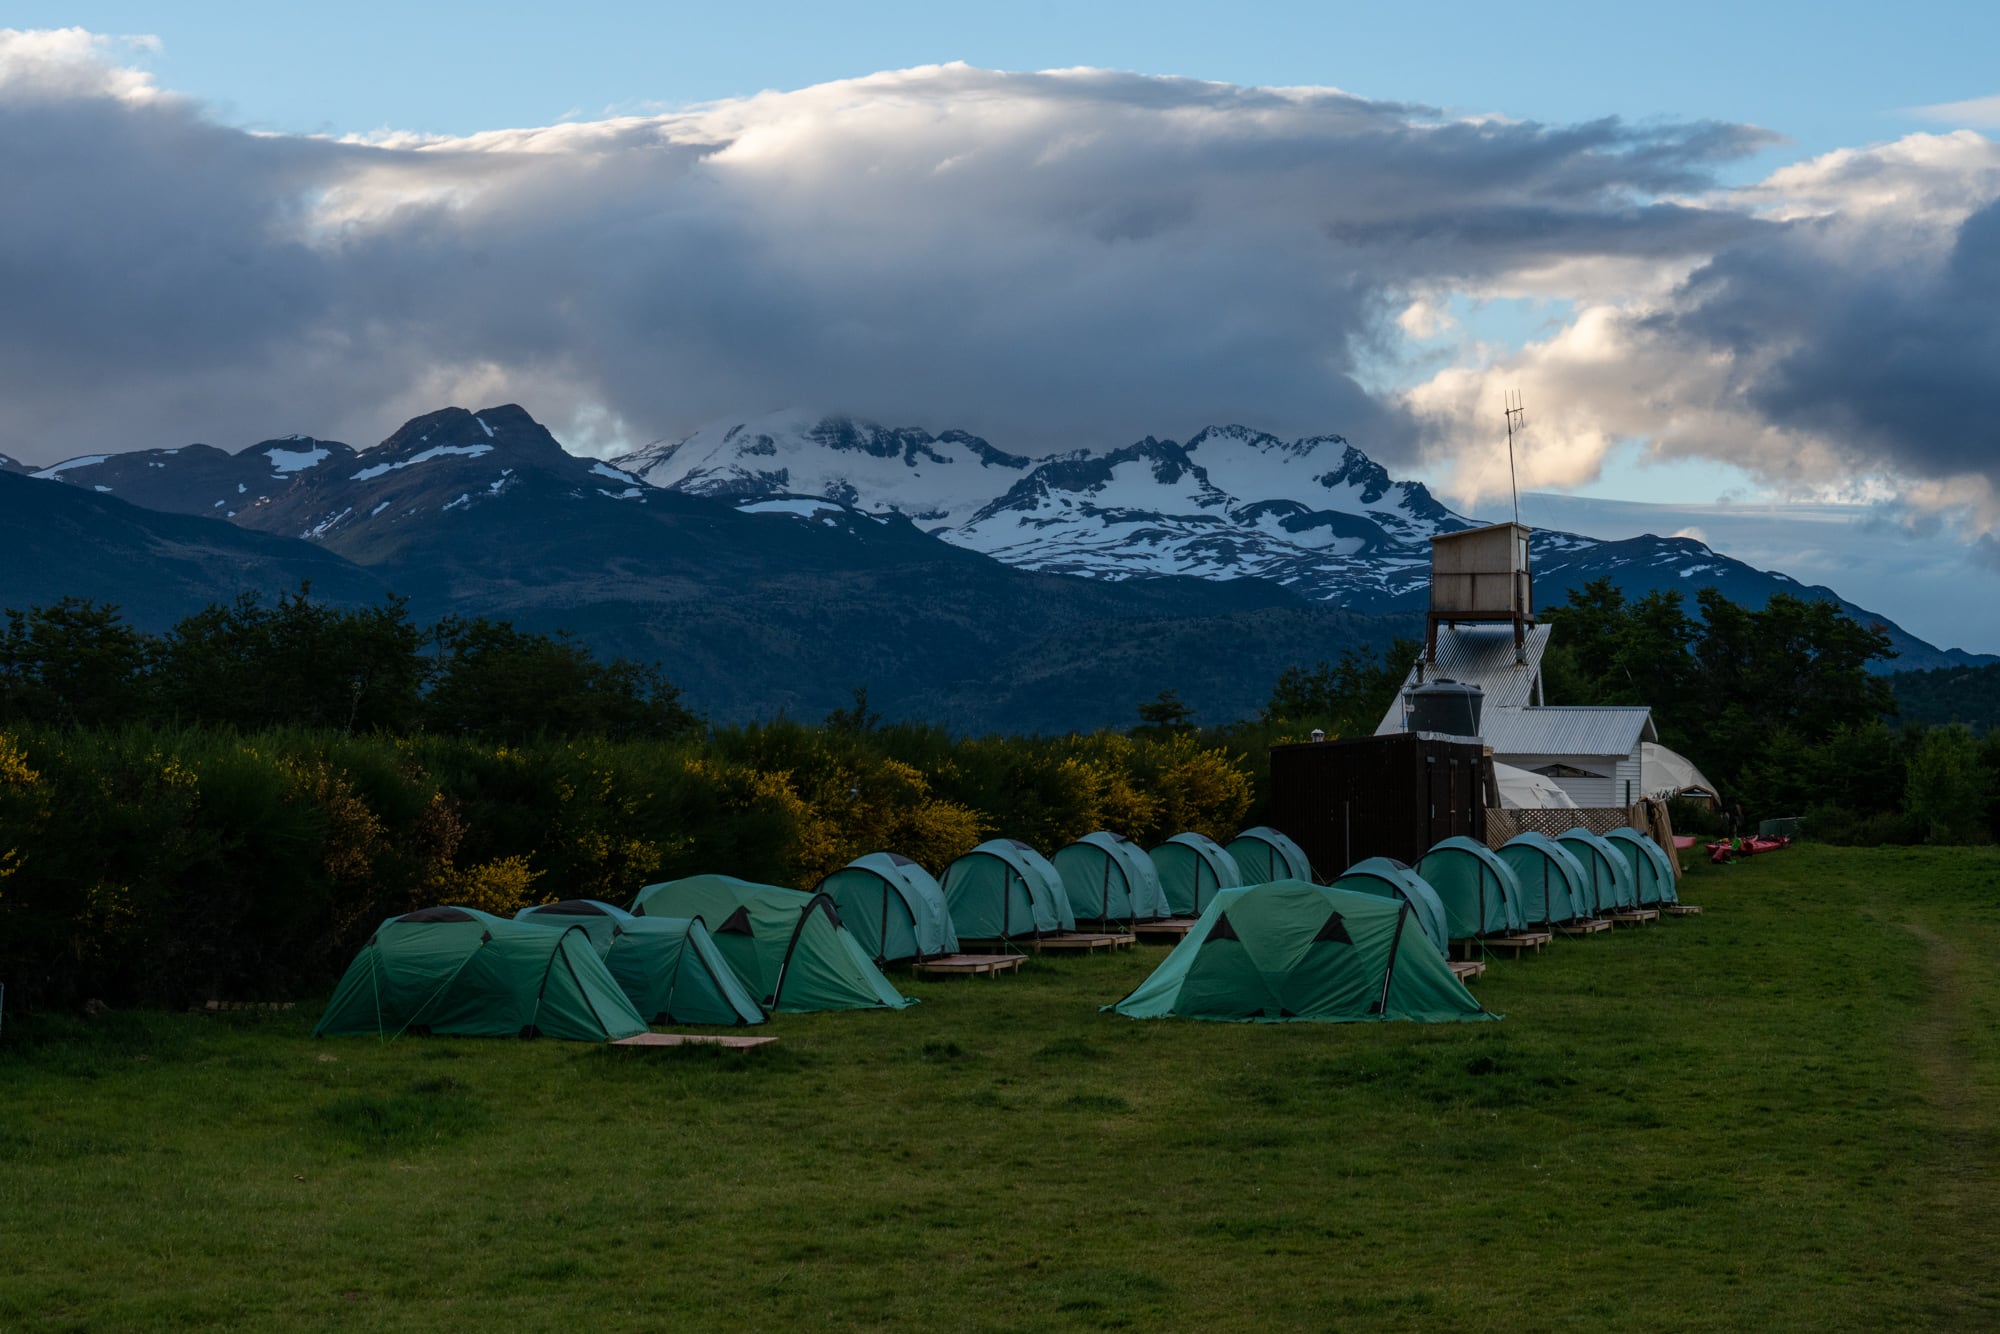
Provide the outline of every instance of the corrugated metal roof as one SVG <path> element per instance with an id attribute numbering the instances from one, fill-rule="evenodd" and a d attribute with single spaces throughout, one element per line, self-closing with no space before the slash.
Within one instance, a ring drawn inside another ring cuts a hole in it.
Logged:
<path id="1" fill-rule="evenodd" d="M 1640 741 L 1657 739 L 1648 706 L 1566 706 L 1496 709 L 1488 705 L 1481 719 L 1481 739 L 1497 756 L 1624 756 L 1632 754 Z"/>
<path id="2" fill-rule="evenodd" d="M 1479 685 L 1484 693 L 1484 708 L 1523 708 L 1536 704 L 1535 687 L 1552 627 L 1538 624 L 1527 628 L 1524 646 L 1526 662 L 1516 663 L 1511 626 L 1439 627 L 1435 665 L 1425 673 L 1427 681 L 1443 678 Z M 1416 668 L 1414 663 L 1377 731 L 1377 735 L 1405 731 L 1403 693 L 1416 686 Z"/>

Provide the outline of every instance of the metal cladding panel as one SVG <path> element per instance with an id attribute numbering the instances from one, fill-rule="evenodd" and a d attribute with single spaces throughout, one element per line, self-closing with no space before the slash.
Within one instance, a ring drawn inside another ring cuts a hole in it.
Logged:
<path id="1" fill-rule="evenodd" d="M 1270 824 L 1291 836 L 1329 879 L 1369 856 L 1388 856 L 1412 865 L 1435 843 L 1454 834 L 1484 840 L 1483 750 L 1480 745 L 1403 733 L 1355 740 L 1282 745 L 1271 748 Z"/>
<path id="2" fill-rule="evenodd" d="M 1426 673 L 1426 679 L 1446 678 L 1480 686 L 1484 694 L 1484 709 L 1519 708 L 1536 704 L 1536 684 L 1551 632 L 1550 625 L 1528 626 L 1523 647 L 1524 662 L 1516 662 L 1512 635 L 1488 629 L 1441 628 L 1436 641 L 1436 662 Z M 1417 670 L 1412 664 L 1396 697 L 1376 730 L 1378 735 L 1404 731 L 1403 696 L 1417 685 Z"/>
<path id="3" fill-rule="evenodd" d="M 1637 757 L 1639 742 L 1656 738 L 1648 706 L 1554 706 L 1519 709 L 1495 708 L 1490 702 L 1483 715 L 1481 737 L 1505 763 L 1507 756 L 1560 756 Z"/>

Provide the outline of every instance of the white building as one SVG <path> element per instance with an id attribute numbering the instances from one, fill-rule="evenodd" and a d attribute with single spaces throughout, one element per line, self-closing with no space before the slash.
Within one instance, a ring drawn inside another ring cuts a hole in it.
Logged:
<path id="1" fill-rule="evenodd" d="M 1648 706 L 1544 706 L 1540 666 L 1552 628 L 1546 625 L 1527 626 L 1522 652 L 1517 655 L 1511 625 L 1446 625 L 1436 630 L 1436 659 L 1423 678 L 1479 685 L 1484 695 L 1479 738 L 1492 749 L 1495 762 L 1534 773 L 1551 781 L 1579 807 L 1623 807 L 1646 795 L 1642 761 L 1648 743 L 1657 747 L 1658 738 Z M 1419 683 L 1418 664 L 1412 667 L 1397 698 L 1378 727 L 1377 735 L 1408 730 L 1405 697 Z"/>

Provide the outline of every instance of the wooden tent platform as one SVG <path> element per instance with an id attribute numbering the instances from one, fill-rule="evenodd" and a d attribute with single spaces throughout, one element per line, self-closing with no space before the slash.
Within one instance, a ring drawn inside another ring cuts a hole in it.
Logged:
<path id="1" fill-rule="evenodd" d="M 693 1034 L 664 1034 L 651 1032 L 615 1041 L 609 1045 L 624 1047 L 662 1048 L 689 1045 L 712 1045 L 735 1049 L 749 1049 L 777 1042 L 778 1037 Z"/>
<path id="2" fill-rule="evenodd" d="M 1697 905 L 1675 903 L 1662 905 L 1660 911 L 1666 916 L 1689 916 L 1700 915 L 1703 911 L 1701 906 Z"/>
<path id="3" fill-rule="evenodd" d="M 1545 930 L 1534 930 L 1508 933 L 1504 935 L 1482 938 L 1475 943 L 1488 951 L 1511 952 L 1517 957 L 1529 951 L 1538 953 L 1554 939 L 1553 933 Z"/>
<path id="4" fill-rule="evenodd" d="M 919 976 L 964 976 L 985 975 L 991 977 L 1004 973 L 1017 972 L 1026 961 L 1026 956 L 1019 954 L 954 954 L 912 962 L 912 971 Z"/>
<path id="5" fill-rule="evenodd" d="M 1657 922 L 1660 917 L 1660 910 L 1642 908 L 1625 910 L 1611 914 L 1612 921 L 1619 926 L 1642 926 Z"/>
<path id="6" fill-rule="evenodd" d="M 1487 963 L 1482 960 L 1451 961 L 1449 966 L 1461 982 L 1469 981 L 1482 975 L 1487 970 Z"/>
<path id="7" fill-rule="evenodd" d="M 1585 935 L 1613 931 L 1615 923 L 1608 919 L 1587 919 L 1564 924 L 1560 929 L 1567 935 Z"/>
<path id="8" fill-rule="evenodd" d="M 1011 939 L 961 939 L 960 944 L 965 947 L 1021 950 L 1030 953 L 1088 953 L 1126 948 L 1136 943 L 1136 935 L 1124 932 L 1088 932 L 1078 931 L 1051 934 L 1038 937 L 1023 937 Z"/>
<path id="9" fill-rule="evenodd" d="M 1198 924 L 1199 918 L 1171 918 L 1136 924 L 1132 931 L 1140 940 L 1176 943 L 1187 935 Z"/>
<path id="10" fill-rule="evenodd" d="M 1101 950 L 1108 952 L 1130 947 L 1137 942 L 1137 936 L 1131 933 L 1119 932 L 1094 933 L 1078 931 L 1042 937 L 1026 944 L 1034 952 L 1065 952 L 1092 953 Z"/>

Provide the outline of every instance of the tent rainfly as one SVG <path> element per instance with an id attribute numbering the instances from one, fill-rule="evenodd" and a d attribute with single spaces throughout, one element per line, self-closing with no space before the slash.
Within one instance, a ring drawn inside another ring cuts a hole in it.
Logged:
<path id="1" fill-rule="evenodd" d="M 383 921 L 352 961 L 314 1031 L 316 1036 L 418 1035 L 551 1037 L 600 1042 L 635 1036 L 648 1030 L 582 930 L 552 931 L 463 907 L 432 907 Z"/>
<path id="2" fill-rule="evenodd" d="M 1593 914 L 1599 914 L 1637 907 L 1637 894 L 1630 869 L 1624 857 L 1600 836 L 1585 828 L 1575 827 L 1557 836 L 1557 841 L 1568 847 L 1587 873 Z"/>
<path id="3" fill-rule="evenodd" d="M 569 900 L 522 909 L 515 918 L 532 925 L 586 931 L 611 974 L 637 1012 L 652 1025 L 753 1025 L 765 1023 L 767 1015 L 720 952 L 700 918 L 636 917 L 613 905 L 593 900 Z"/>
<path id="4" fill-rule="evenodd" d="M 1516 836 L 1497 850 L 1497 856 L 1513 870 L 1521 890 L 1519 909 L 1524 927 L 1551 926 L 1590 915 L 1591 877 L 1568 847 L 1538 832 L 1529 832 Z"/>
<path id="5" fill-rule="evenodd" d="M 1237 863 L 1244 884 L 1248 885 L 1294 878 L 1312 883 L 1315 878 L 1309 859 L 1296 842 L 1277 830 L 1261 826 L 1244 830 L 1227 845 L 1227 851 Z"/>
<path id="6" fill-rule="evenodd" d="M 1214 893 L 1220 889 L 1238 887 L 1243 883 L 1240 870 L 1235 860 L 1221 845 L 1198 833 L 1187 832 L 1176 835 L 1150 851 L 1149 856 L 1159 876 L 1171 915 L 1178 917 L 1198 917 Z"/>
<path id="7" fill-rule="evenodd" d="M 1075 930 L 1076 920 L 1059 872 L 1029 844 L 1001 837 L 981 844 L 948 866 L 942 881 L 943 891 L 956 933 L 961 940 L 1012 939 Z"/>
<path id="8" fill-rule="evenodd" d="M 1719 796 L 1719 789 L 1686 757 L 1656 742 L 1642 742 L 1640 746 L 1640 786 L 1644 795 L 1663 799 L 1678 796 L 1705 798 L 1713 804 Z"/>
<path id="9" fill-rule="evenodd" d="M 1050 860 L 1063 880 L 1065 891 L 1077 920 L 1096 923 L 1150 921 L 1168 917 L 1171 912 L 1154 865 L 1143 849 L 1125 836 L 1098 830 L 1058 850 Z"/>
<path id="10" fill-rule="evenodd" d="M 1672 904 L 1678 901 L 1675 875 L 1667 854 L 1651 837 L 1633 827 L 1621 827 L 1604 835 L 1604 840 L 1625 857 L 1636 887 L 1638 903 L 1642 905 Z"/>
<path id="11" fill-rule="evenodd" d="M 1500 807 L 1514 809 L 1576 809 L 1577 803 L 1554 779 L 1530 770 L 1496 762 L 1493 766 Z"/>
<path id="12" fill-rule="evenodd" d="M 1494 1019 L 1463 986 L 1440 954 L 1422 944 L 1407 902 L 1292 880 L 1219 890 L 1196 924 L 1153 973 L 1130 994 L 1107 1009 L 1135 1018 L 1179 1017 L 1240 1022 L 1482 1021 Z"/>
<path id="13" fill-rule="evenodd" d="M 1511 868 L 1483 843 L 1457 835 L 1432 846 L 1414 870 L 1433 889 L 1444 906 L 1450 937 L 1458 939 L 1523 928 L 1518 903 L 1522 890 Z"/>
<path id="14" fill-rule="evenodd" d="M 830 896 L 747 882 L 731 876 L 703 875 L 644 887 L 635 898 L 632 911 L 640 917 L 699 918 L 716 924 L 709 933 L 733 969 L 764 1007 L 780 1013 L 903 1007 L 913 1002 L 899 994 L 875 965 L 867 949 L 847 930 Z"/>
<path id="15" fill-rule="evenodd" d="M 847 928 L 873 953 L 877 964 L 935 957 L 958 952 L 958 941 L 940 885 L 917 862 L 894 853 L 878 852 L 859 857 L 824 878 L 818 890 L 832 897 Z"/>
<path id="16" fill-rule="evenodd" d="M 1406 902 L 1411 907 L 1416 924 L 1442 954 L 1448 954 L 1450 935 L 1447 913 L 1435 890 L 1407 865 L 1389 857 L 1372 857 L 1355 864 L 1334 881 L 1334 887 L 1353 892 L 1373 894 Z"/>

